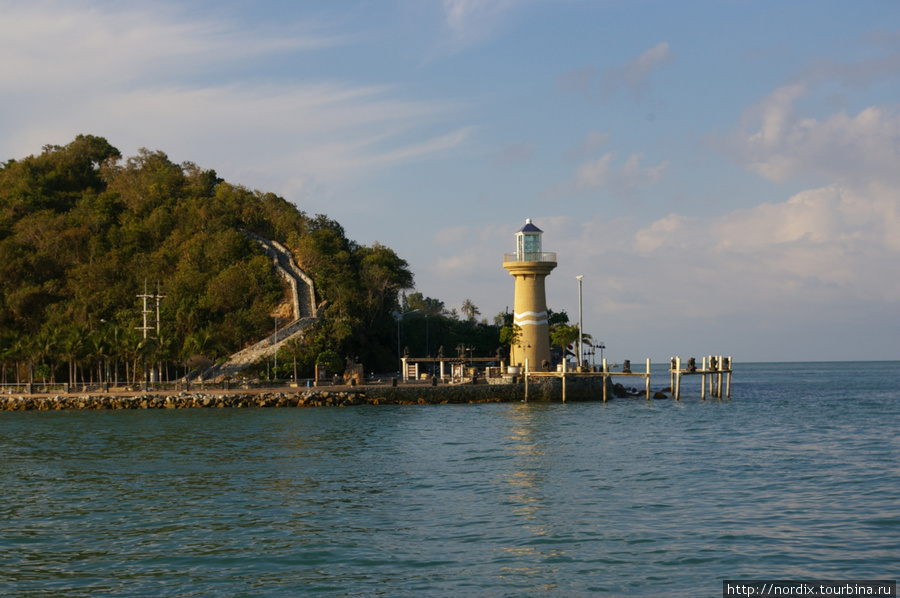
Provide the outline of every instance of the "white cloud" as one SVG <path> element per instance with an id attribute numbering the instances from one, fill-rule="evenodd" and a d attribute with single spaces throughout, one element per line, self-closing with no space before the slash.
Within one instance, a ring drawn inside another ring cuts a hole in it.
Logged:
<path id="1" fill-rule="evenodd" d="M 240 24 L 212 18 L 201 20 L 187 19 L 170 5 L 162 4 L 123 6 L 116 4 L 75 0 L 71 2 L 0 3 L 4 17 L 0 22 L 0 88 L 18 92 L 78 89 L 96 85 L 107 87 L 137 82 L 184 79 L 201 73 L 204 69 L 271 54 L 327 47 L 342 43 L 341 38 L 306 32 L 289 31 L 254 30 Z"/>
<path id="2" fill-rule="evenodd" d="M 479 41 L 491 33 L 510 9 L 523 3 L 523 0 L 443 0 L 444 11 L 447 25 L 459 39 L 470 42 Z"/>
<path id="3" fill-rule="evenodd" d="M 585 319 L 588 331 L 626 357 L 651 355 L 654 359 L 687 351 L 735 353 L 741 359 L 810 359 L 835 355 L 834 348 L 846 343 L 864 347 L 868 337 L 884 347 L 882 331 L 864 328 L 848 333 L 854 323 L 893 322 L 900 307 L 900 280 L 894 274 L 900 261 L 900 218 L 896 193 L 864 195 L 848 188 L 833 185 L 800 192 L 788 198 L 715 216 L 671 214 L 644 226 L 629 218 L 609 218 L 605 213 L 584 213 L 579 217 L 530 214 L 544 233 L 544 250 L 558 253 L 558 267 L 547 280 L 548 304 L 572 315 L 577 307 L 574 276 L 585 274 Z M 513 284 L 499 267 L 503 251 L 512 251 L 512 227 L 508 223 L 475 229 L 469 227 L 444 230 L 438 237 L 442 260 L 416 277 L 424 292 L 441 284 L 457 294 L 447 303 L 471 297 L 488 316 L 501 310 L 513 300 Z M 804 336 L 814 329 L 830 347 L 812 348 Z"/>
<path id="4" fill-rule="evenodd" d="M 611 165 L 611 163 L 614 157 L 614 153 L 607 153 L 598 159 L 583 163 L 579 168 L 575 176 L 574 185 L 575 189 L 580 191 L 587 189 L 591 189 L 609 185 L 616 173 Z"/>
<path id="5" fill-rule="evenodd" d="M 676 55 L 671 49 L 668 42 L 664 41 L 620 65 L 605 69 L 600 82 L 600 97 L 605 101 L 618 93 L 619 89 L 624 88 L 635 101 L 641 100 L 650 88 L 649 77 L 655 71 L 675 61 Z M 563 91 L 590 96 L 593 91 L 598 70 L 592 65 L 584 68 L 564 73 L 557 77 L 557 84 Z"/>
<path id="6" fill-rule="evenodd" d="M 668 43 L 664 41 L 628 61 L 624 65 L 608 69 L 604 74 L 601 84 L 601 94 L 604 99 L 608 98 L 615 94 L 620 87 L 624 87 L 635 100 L 640 100 L 649 88 L 649 76 L 653 71 L 674 61 L 676 55 L 671 50 Z"/>
<path id="7" fill-rule="evenodd" d="M 606 132 L 594 130 L 587 133 L 581 142 L 578 146 L 566 152 L 566 158 L 575 159 L 591 155 L 610 140 L 610 134 Z"/>
<path id="8" fill-rule="evenodd" d="M 674 256 L 688 257 L 677 245 L 686 238 L 717 274 L 719 298 L 725 296 L 733 308 L 802 318 L 813 316 L 825 321 L 855 317 L 842 306 L 856 305 L 857 312 L 870 312 L 890 321 L 900 301 L 900 282 L 894 274 L 900 254 L 900 118 L 893 106 L 870 106 L 853 115 L 841 112 L 818 118 L 803 116 L 797 105 L 817 91 L 807 83 L 794 83 L 775 90 L 745 114 L 741 126 L 728 137 L 714 141 L 739 163 L 770 180 L 779 183 L 817 178 L 827 185 L 801 192 L 782 203 L 764 203 L 752 209 L 737 211 L 711 221 L 684 218 L 669 230 L 657 225 L 640 232 L 644 255 L 666 260 Z M 698 277 L 697 286 L 713 292 L 713 286 L 690 267 L 684 275 Z"/>
<path id="9" fill-rule="evenodd" d="M 888 106 L 871 106 L 852 116 L 842 112 L 820 120 L 799 115 L 795 107 L 796 102 L 810 92 L 804 84 L 793 84 L 776 90 L 746 114 L 742 126 L 728 138 L 715 142 L 742 164 L 772 181 L 781 182 L 811 175 L 824 175 L 827 179 L 862 189 L 876 184 L 900 185 L 900 117 L 895 108 Z"/>
<path id="10" fill-rule="evenodd" d="M 618 196 L 627 196 L 633 193 L 636 188 L 658 182 L 669 165 L 667 160 L 655 166 L 643 168 L 639 164 L 644 154 L 640 153 L 631 154 L 618 170 L 614 163 L 616 157 L 614 153 L 609 152 L 598 158 L 589 160 L 582 163 L 577 170 L 573 179 L 549 189 L 544 194 L 549 197 L 557 197 L 563 195 L 583 193 L 605 188 L 609 190 Z"/>
<path id="11" fill-rule="evenodd" d="M 672 269 L 667 278 L 680 277 L 690 282 L 679 287 L 693 302 L 702 302 L 704 296 L 717 298 L 718 305 L 710 305 L 708 310 L 717 312 L 739 305 L 762 312 L 776 313 L 785 310 L 802 310 L 805 304 L 828 302 L 836 306 L 850 300 L 867 302 L 900 301 L 900 280 L 889 275 L 900 257 L 900 220 L 895 199 L 889 195 L 864 197 L 851 190 L 834 186 L 800 192 L 783 203 L 766 203 L 749 210 L 740 210 L 715 218 L 690 218 L 670 214 L 635 233 L 635 250 L 647 259 Z"/>
<path id="12" fill-rule="evenodd" d="M 80 133 L 102 134 L 127 155 L 142 147 L 165 149 L 176 160 L 190 159 L 229 178 L 253 173 L 253 179 L 274 180 L 276 171 L 292 173 L 277 184 L 301 190 L 363 170 L 399 164 L 457 147 L 468 139 L 470 127 L 445 124 L 457 107 L 445 102 L 401 99 L 399 90 L 388 86 L 360 86 L 335 81 L 266 83 L 254 79 L 253 68 L 235 68 L 235 64 L 254 65 L 292 53 L 342 43 L 341 38 L 295 32 L 306 25 L 289 26 L 279 31 L 253 29 L 226 20 L 187 18 L 169 5 L 126 7 L 98 2 L 28 3 L 20 6 L 1 2 L 4 18 L 0 23 L 0 90 L 9 98 L 0 117 L 4 137 L 0 144 L 0 153 L 11 157 L 36 152 L 46 143 L 66 143 Z M 228 72 L 228 78 L 209 77 L 210 72 Z"/>

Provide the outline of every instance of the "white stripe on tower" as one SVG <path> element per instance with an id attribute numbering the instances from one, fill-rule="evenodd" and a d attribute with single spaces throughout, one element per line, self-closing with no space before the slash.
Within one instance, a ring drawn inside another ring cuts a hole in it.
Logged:
<path id="1" fill-rule="evenodd" d="M 541 312 L 535 312 L 531 311 L 522 313 L 514 312 L 514 323 L 520 326 L 535 325 L 543 325 L 548 324 L 547 313 L 546 310 Z"/>

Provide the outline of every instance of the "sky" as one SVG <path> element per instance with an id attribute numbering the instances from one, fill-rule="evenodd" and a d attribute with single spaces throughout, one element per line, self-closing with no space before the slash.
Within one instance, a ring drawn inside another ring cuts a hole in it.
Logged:
<path id="1" fill-rule="evenodd" d="M 235 184 L 281 195 L 309 214 L 327 214 L 361 245 L 386 244 L 409 262 L 418 291 L 457 309 L 469 298 L 487 319 L 513 307 L 514 280 L 502 267 L 503 253 L 515 251 L 514 235 L 528 217 L 543 230 L 543 249 L 558 254 L 558 266 L 547 279 L 547 304 L 578 322 L 578 275 L 583 275 L 583 331 L 607 346 L 604 356 L 613 361 L 728 355 L 739 361 L 900 360 L 900 4 L 893 0 L 414 0 L 242 1 L 0 0 L 0 159 L 22 158 L 87 133 L 104 137 L 127 157 L 144 148 L 163 151 L 175 162 L 191 161 Z"/>

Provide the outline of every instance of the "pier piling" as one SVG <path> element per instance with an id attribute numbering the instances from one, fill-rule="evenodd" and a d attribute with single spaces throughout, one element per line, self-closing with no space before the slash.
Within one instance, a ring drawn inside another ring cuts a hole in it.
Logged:
<path id="1" fill-rule="evenodd" d="M 708 380 L 710 396 L 721 400 L 724 386 L 726 399 L 730 397 L 732 370 L 732 357 L 710 356 L 702 357 L 701 369 L 697 369 L 692 366 L 693 358 L 690 360 L 687 368 L 682 368 L 680 357 L 672 357 L 670 363 L 670 376 L 672 393 L 675 400 L 680 400 L 681 382 L 681 376 L 697 374 L 701 376 L 701 400 L 705 400 Z"/>

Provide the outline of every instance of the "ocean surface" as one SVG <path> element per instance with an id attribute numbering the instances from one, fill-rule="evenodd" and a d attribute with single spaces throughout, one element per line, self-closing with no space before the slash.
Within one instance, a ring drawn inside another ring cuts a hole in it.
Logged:
<path id="1" fill-rule="evenodd" d="M 730 400 L 700 400 L 699 377 L 684 377 L 682 401 L 615 400 L 607 403 L 379 406 L 303 409 L 17 412 L 0 414 L 0 596 L 400 596 L 721 596 L 723 579 L 898 579 L 900 570 L 900 362 L 736 364 Z M 669 385 L 664 363 L 652 383 L 654 391 Z"/>

